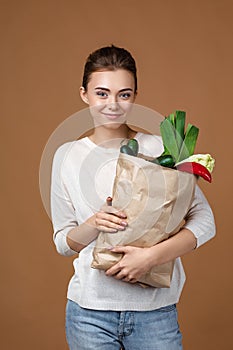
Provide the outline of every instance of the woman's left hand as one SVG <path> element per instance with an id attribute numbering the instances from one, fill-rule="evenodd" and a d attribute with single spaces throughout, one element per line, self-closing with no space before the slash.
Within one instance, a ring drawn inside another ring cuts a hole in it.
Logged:
<path id="1" fill-rule="evenodd" d="M 149 262 L 150 252 L 151 254 L 150 248 L 142 248 L 130 246 L 118 246 L 111 249 L 111 252 L 124 254 L 121 260 L 113 266 L 106 271 L 106 276 L 112 276 L 117 279 L 127 282 L 133 283 L 137 282 L 142 275 L 149 271 L 151 267 Z"/>

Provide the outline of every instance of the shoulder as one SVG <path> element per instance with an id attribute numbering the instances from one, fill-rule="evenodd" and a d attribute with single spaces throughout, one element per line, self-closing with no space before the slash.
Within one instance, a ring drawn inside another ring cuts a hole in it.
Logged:
<path id="1" fill-rule="evenodd" d="M 137 141 L 138 139 L 139 147 L 139 152 L 147 156 L 157 157 L 158 156 L 162 154 L 164 150 L 163 144 L 161 136 L 157 135 L 148 134 L 139 132 L 136 136 Z"/>
<path id="2" fill-rule="evenodd" d="M 63 160 L 71 148 L 73 143 L 74 142 L 67 142 L 61 145 L 55 150 L 53 158 L 53 161 L 58 161 Z"/>
<path id="3" fill-rule="evenodd" d="M 56 150 L 53 157 L 52 164 L 54 171 L 58 171 L 58 170 L 62 171 L 63 175 L 68 174 L 72 171 L 77 171 L 80 167 L 83 161 L 88 155 L 90 152 L 91 148 L 87 141 L 86 142 L 86 138 L 82 138 L 82 139 L 75 140 L 73 141 L 67 142 L 59 146 Z"/>
<path id="4" fill-rule="evenodd" d="M 54 154 L 54 159 L 56 159 L 60 160 L 60 159 L 64 160 L 64 158 L 69 158 L 67 157 L 71 156 L 78 151 L 79 151 L 86 147 L 85 138 L 82 138 L 82 139 L 71 141 L 65 143 L 59 146 L 56 150 Z"/>

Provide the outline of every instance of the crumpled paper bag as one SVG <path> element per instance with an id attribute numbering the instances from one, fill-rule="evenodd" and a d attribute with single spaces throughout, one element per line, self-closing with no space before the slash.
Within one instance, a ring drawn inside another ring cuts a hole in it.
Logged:
<path id="1" fill-rule="evenodd" d="M 150 247 L 168 238 L 172 235 L 178 232 L 185 222 L 184 219 L 190 207 L 194 194 L 196 179 L 194 175 L 163 167 L 148 161 L 143 155 L 135 157 L 126 154 L 120 153 L 118 158 L 112 196 L 113 200 L 112 205 L 116 208 L 125 212 L 127 216 L 128 225 L 124 231 L 119 231 L 116 233 L 108 233 L 100 232 L 96 241 L 96 245 L 93 251 L 93 256 L 92 267 L 94 268 L 106 270 L 116 263 L 122 258 L 122 254 L 114 253 L 108 249 L 118 245 L 127 245 L 139 247 Z M 153 267 L 150 271 L 143 275 L 139 281 L 140 285 L 149 285 L 155 287 L 169 287 L 171 282 L 174 261 L 159 266 Z"/>

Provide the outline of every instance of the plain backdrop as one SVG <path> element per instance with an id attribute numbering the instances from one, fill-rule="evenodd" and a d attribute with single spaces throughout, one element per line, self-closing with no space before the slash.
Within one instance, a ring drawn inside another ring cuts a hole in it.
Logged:
<path id="1" fill-rule="evenodd" d="M 39 170 L 41 155 L 48 139 L 60 123 L 74 113 L 86 107 L 79 97 L 84 62 L 89 53 L 102 46 L 113 44 L 127 48 L 137 60 L 139 92 L 137 103 L 146 106 L 166 115 L 177 109 L 186 110 L 188 121 L 201 128 L 196 151 L 204 153 L 210 152 L 216 161 L 212 185 L 200 180 L 200 184 L 214 211 L 217 227 L 217 236 L 204 246 L 183 258 L 187 279 L 178 308 L 185 350 L 213 350 L 233 348 L 232 327 L 232 298 L 233 292 L 232 269 L 232 257 L 233 235 L 231 222 L 232 216 L 232 101 L 233 71 L 232 26 L 233 4 L 230 0 L 154 0 L 149 1 L 119 0 L 115 2 L 67 0 L 0 0 L 1 49 L 0 62 L 1 74 L 1 213 L 1 330 L 0 345 L 2 349 L 39 350 L 43 349 L 58 350 L 68 349 L 65 340 L 64 321 L 67 284 L 73 272 L 72 258 L 61 257 L 55 250 L 52 240 L 52 226 L 41 201 L 39 186 Z"/>

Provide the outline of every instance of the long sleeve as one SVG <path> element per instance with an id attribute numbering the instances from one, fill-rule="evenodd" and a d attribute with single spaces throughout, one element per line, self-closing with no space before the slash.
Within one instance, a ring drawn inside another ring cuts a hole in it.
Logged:
<path id="1" fill-rule="evenodd" d="M 196 185 L 194 198 L 190 209 L 186 217 L 186 222 L 184 227 L 192 231 L 197 240 L 197 244 L 196 248 L 197 248 L 215 236 L 216 232 L 215 222 L 213 213 L 206 198 L 201 190 L 198 185 Z"/>
<path id="2" fill-rule="evenodd" d="M 75 210 L 72 203 L 70 198 L 66 187 L 63 182 L 62 175 L 62 170 L 63 162 L 65 158 L 67 150 L 69 147 L 70 143 L 66 143 L 58 148 L 54 155 L 52 167 L 51 184 L 51 216 L 53 228 L 53 239 L 57 250 L 59 254 L 67 256 L 71 256 L 78 253 L 71 249 L 67 243 L 66 237 L 68 232 L 73 228 L 78 225 L 75 214 Z"/>

